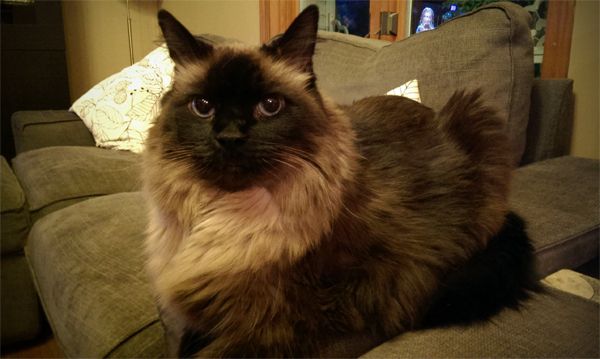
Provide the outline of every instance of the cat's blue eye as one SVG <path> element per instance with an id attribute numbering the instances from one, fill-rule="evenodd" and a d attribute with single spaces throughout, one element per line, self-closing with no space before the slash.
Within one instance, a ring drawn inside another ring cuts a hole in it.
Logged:
<path id="1" fill-rule="evenodd" d="M 285 104 L 284 99 L 279 96 L 271 96 L 263 98 L 256 107 L 259 116 L 264 117 L 270 117 L 274 116 L 280 112 L 283 108 Z"/>
<path id="2" fill-rule="evenodd" d="M 202 118 L 209 118 L 214 115 L 215 109 L 213 105 L 205 98 L 198 97 L 193 99 L 190 103 L 189 107 L 194 114 Z"/>

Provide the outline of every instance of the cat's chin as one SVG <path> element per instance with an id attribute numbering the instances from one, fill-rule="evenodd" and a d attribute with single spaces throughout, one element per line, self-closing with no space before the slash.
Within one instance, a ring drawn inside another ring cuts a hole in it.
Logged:
<path id="1" fill-rule="evenodd" d="M 256 186 L 255 184 L 250 182 L 246 183 L 242 183 L 238 180 L 231 180 L 223 178 L 214 183 L 213 183 L 218 189 L 223 190 L 227 192 L 241 192 L 249 189 Z"/>
<path id="2" fill-rule="evenodd" d="M 241 192 L 257 186 L 264 186 L 264 177 L 259 174 L 250 172 L 243 168 L 231 166 L 214 172 L 213 174 L 207 174 L 205 173 L 201 176 L 217 189 L 229 192 Z"/>

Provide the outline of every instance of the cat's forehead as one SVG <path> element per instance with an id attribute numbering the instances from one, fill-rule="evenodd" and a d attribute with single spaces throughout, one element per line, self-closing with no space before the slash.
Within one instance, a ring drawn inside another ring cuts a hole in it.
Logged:
<path id="1" fill-rule="evenodd" d="M 207 68 L 201 84 L 203 90 L 209 94 L 217 96 L 224 96 L 235 93 L 260 94 L 268 91 L 270 85 L 268 76 L 262 63 L 263 60 L 257 51 L 249 50 L 242 50 L 227 47 L 225 48 L 217 49 L 214 57 Z"/>
<path id="2" fill-rule="evenodd" d="M 275 59 L 258 48 L 237 45 L 216 47 L 209 60 L 187 65 L 176 74 L 175 82 L 179 84 L 186 93 L 195 92 L 209 93 L 218 96 L 224 96 L 228 94 L 241 93 L 262 96 L 266 93 L 277 92 L 295 91 L 303 88 L 307 85 L 310 78 L 308 74 L 304 74 L 282 60 Z"/>

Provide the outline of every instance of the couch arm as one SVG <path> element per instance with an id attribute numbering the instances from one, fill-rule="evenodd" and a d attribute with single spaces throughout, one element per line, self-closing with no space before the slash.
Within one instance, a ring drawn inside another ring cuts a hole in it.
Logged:
<path id="1" fill-rule="evenodd" d="M 532 88 L 530 114 L 527 130 L 526 149 L 521 161 L 521 165 L 569 154 L 572 134 L 574 100 L 573 93 L 573 81 L 569 79 L 535 79 Z"/>
<path id="2" fill-rule="evenodd" d="M 13 171 L 4 157 L 0 156 L 0 170 L 1 183 L 0 192 L 2 200 L 0 203 L 0 222 L 1 220 L 0 233 L 1 253 L 3 257 L 8 254 L 22 253 L 25 240 L 29 231 L 30 223 L 30 219 L 25 197 L 23 190 Z"/>
<path id="3" fill-rule="evenodd" d="M 77 115 L 72 112 L 62 110 L 60 111 L 51 110 L 47 111 L 20 111 L 13 114 L 11 120 L 16 152 L 17 154 L 34 149 L 52 146 L 94 146 L 95 142 L 91 134 L 83 122 Z"/>

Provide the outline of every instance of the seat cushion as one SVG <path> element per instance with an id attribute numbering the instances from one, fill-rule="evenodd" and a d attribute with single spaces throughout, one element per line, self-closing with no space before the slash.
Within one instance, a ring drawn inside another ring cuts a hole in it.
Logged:
<path id="1" fill-rule="evenodd" d="M 547 288 L 547 294 L 536 295 L 531 299 L 518 311 L 510 309 L 505 310 L 488 322 L 462 327 L 439 328 L 406 333 L 390 340 L 365 354 L 363 358 L 513 358 L 587 357 L 597 358 L 599 354 L 599 307 L 597 303 L 563 292 Z"/>
<path id="2" fill-rule="evenodd" d="M 374 41 L 355 36 L 320 31 L 314 59 L 314 67 L 319 88 L 338 103 L 347 104 L 367 96 L 381 95 L 411 80 L 418 80 L 422 103 L 439 111 L 456 90 L 482 88 L 484 101 L 487 105 L 495 107 L 506 122 L 514 150 L 514 163 L 518 164 L 524 152 L 530 102 L 530 95 L 533 79 L 533 48 L 529 27 L 530 15 L 519 6 L 506 2 L 483 7 L 441 25 L 437 29 L 416 34 L 401 41 L 393 42 Z M 478 29 L 471 32 L 465 29 Z"/>
<path id="3" fill-rule="evenodd" d="M 140 189 L 140 156 L 131 152 L 79 146 L 58 146 L 38 149 L 21 153 L 13 159 L 13 167 L 25 193 L 31 214 L 34 221 L 48 213 L 91 197 L 121 192 L 134 191 Z"/>
<path id="4" fill-rule="evenodd" d="M 4 157 L 0 157 L 0 174 L 1 178 L 0 195 L 0 229 L 1 251 L 2 255 L 9 253 L 21 251 L 30 226 L 29 216 L 25 201 L 25 196 L 19 182 Z"/>
<path id="5" fill-rule="evenodd" d="M 117 356 L 128 354 L 135 357 L 159 357 L 164 346 L 161 331 L 157 331 L 158 315 L 144 269 L 143 240 L 146 224 L 146 209 L 142 195 L 138 192 L 108 195 L 87 200 L 54 212 L 40 219 L 33 226 L 25 249 L 44 308 L 56 338 L 68 357 L 105 357 L 115 352 Z M 151 332 L 149 340 L 147 330 Z"/>
<path id="6" fill-rule="evenodd" d="M 143 240 L 146 223 L 146 210 L 141 192 L 115 194 L 94 198 L 54 212 L 37 221 L 32 228 L 26 251 L 44 307 L 56 337 L 68 357 L 156 357 L 162 354 L 165 348 L 164 336 L 144 269 Z M 550 290 L 546 294 L 534 296 L 520 312 L 507 309 L 488 323 L 466 327 L 455 327 L 407 333 L 387 342 L 368 353 L 366 357 L 388 357 L 511 356 L 598 356 L 598 304 L 561 292 Z M 333 343 L 326 353 L 365 353 L 375 342 L 373 338 L 358 337 Z"/>
<path id="7" fill-rule="evenodd" d="M 511 207 L 524 218 L 528 224 L 528 231 L 536 249 L 540 274 L 545 276 L 562 268 L 575 268 L 598 256 L 599 245 L 600 211 L 599 195 L 600 177 L 600 160 L 564 156 L 539 162 L 522 167 L 516 171 L 512 186 Z"/>

